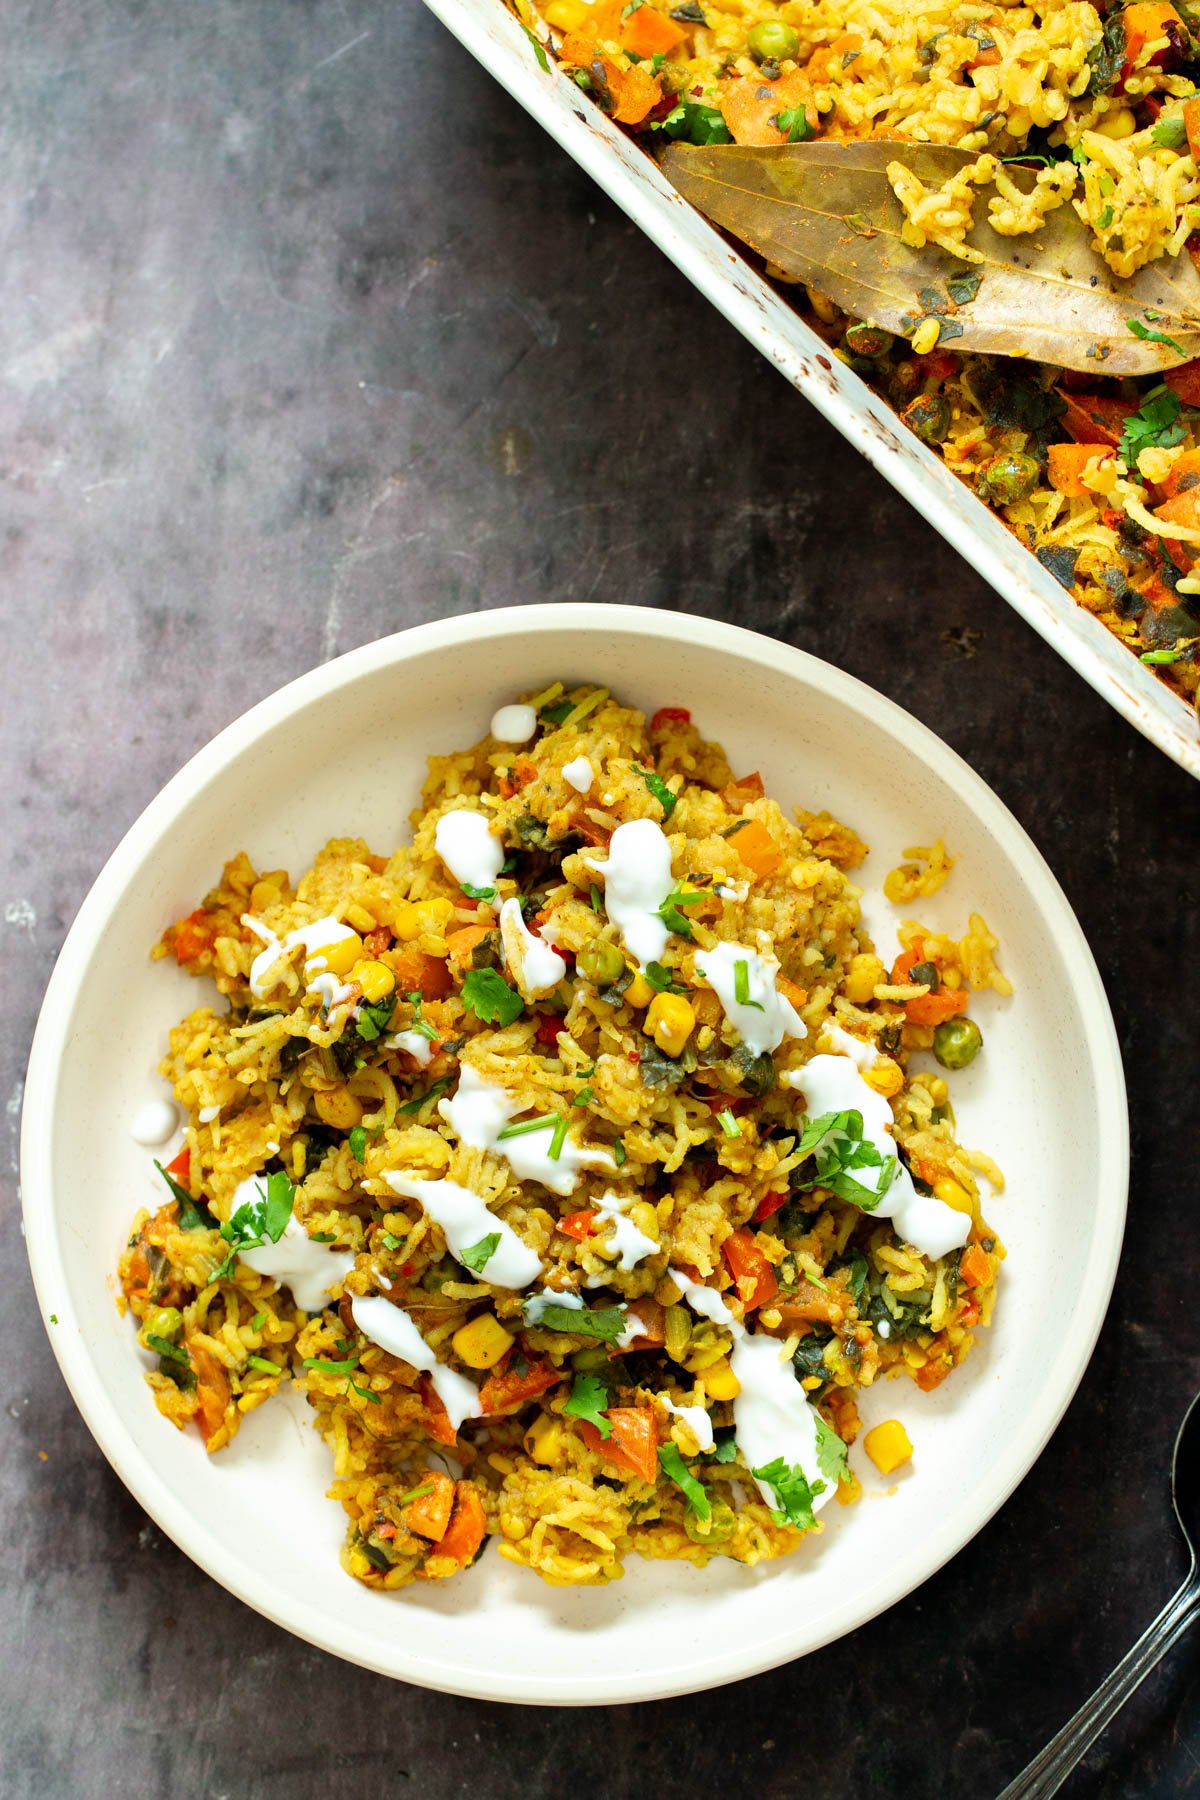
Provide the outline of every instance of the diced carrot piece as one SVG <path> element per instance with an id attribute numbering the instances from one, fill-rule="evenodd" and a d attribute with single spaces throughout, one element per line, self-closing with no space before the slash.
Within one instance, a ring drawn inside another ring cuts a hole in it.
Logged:
<path id="1" fill-rule="evenodd" d="M 942 985 L 921 996 L 917 996 L 905 1002 L 906 1016 L 911 1023 L 922 1026 L 935 1026 L 967 1009 L 969 997 L 965 990 L 952 988 Z M 928 960 L 925 955 L 923 941 L 918 939 L 909 950 L 901 953 L 893 964 L 890 976 L 891 983 L 898 986 L 912 983 L 911 971 L 916 964 Z"/>
<path id="2" fill-rule="evenodd" d="M 750 820 L 729 840 L 742 862 L 756 878 L 766 878 L 776 872 L 781 860 L 781 851 L 766 827 L 756 820 Z"/>
<path id="3" fill-rule="evenodd" d="M 1185 100 L 1182 111 L 1189 148 L 1194 158 L 1200 155 L 1200 97 Z"/>
<path id="4" fill-rule="evenodd" d="M 516 1360 L 511 1352 L 503 1364 L 492 1371 L 480 1389 L 480 1402 L 482 1414 L 489 1416 L 511 1410 L 546 1391 L 563 1380 L 566 1372 L 547 1361 Z"/>
<path id="5" fill-rule="evenodd" d="M 623 9 L 628 0 L 596 0 L 581 23 L 565 37 L 560 53 L 562 60 L 574 66 L 585 66 L 591 61 L 600 42 L 616 42 L 620 39 Z"/>
<path id="6" fill-rule="evenodd" d="M 735 779 L 720 791 L 719 797 L 730 810 L 739 812 L 748 804 L 754 800 L 763 798 L 765 792 L 761 776 L 757 771 Z"/>
<path id="7" fill-rule="evenodd" d="M 510 798 L 523 787 L 529 784 L 537 775 L 536 765 L 527 758 L 518 758 L 512 768 L 499 779 L 498 786 L 502 797 Z"/>
<path id="8" fill-rule="evenodd" d="M 449 1524 L 437 1545 L 436 1556 L 453 1558 L 460 1566 L 466 1566 L 474 1559 L 485 1537 L 487 1528 L 486 1515 L 477 1487 L 466 1481 L 459 1481 L 455 1486 L 453 1512 Z"/>
<path id="9" fill-rule="evenodd" d="M 777 987 L 793 1005 L 798 1008 L 806 1002 L 808 997 L 808 992 L 786 976 L 779 975 L 776 982 Z"/>
<path id="10" fill-rule="evenodd" d="M 1073 393 L 1060 386 L 1059 393 L 1066 403 L 1063 424 L 1076 444 L 1103 444 L 1115 449 L 1119 445 L 1127 420 L 1136 409 L 1132 402 L 1089 393 Z"/>
<path id="11" fill-rule="evenodd" d="M 640 1322 L 643 1330 L 629 1341 L 623 1348 L 631 1350 L 659 1349 L 665 1342 L 664 1308 L 652 1298 L 642 1298 L 630 1304 L 629 1312 Z"/>
<path id="12" fill-rule="evenodd" d="M 651 58 L 656 54 L 667 54 L 685 38 L 686 32 L 672 20 L 646 3 L 625 18 L 620 41 L 623 49 L 643 58 Z"/>
<path id="13" fill-rule="evenodd" d="M 613 102 L 611 116 L 615 121 L 632 125 L 641 123 L 663 97 L 661 84 L 644 64 L 635 64 L 626 69 L 604 58 L 603 70 Z"/>
<path id="14" fill-rule="evenodd" d="M 789 1196 L 787 1189 L 768 1193 L 760 1203 L 753 1216 L 754 1223 L 760 1223 L 771 1217 L 787 1203 Z"/>
<path id="15" fill-rule="evenodd" d="M 209 916 L 201 907 L 176 923 L 173 948 L 177 964 L 183 966 L 196 960 L 204 953 L 212 949 L 215 933 Z"/>
<path id="16" fill-rule="evenodd" d="M 778 1293 L 778 1282 L 773 1266 L 759 1247 L 752 1233 L 744 1227 L 730 1234 L 722 1246 L 722 1253 L 733 1277 L 740 1297 L 747 1312 L 757 1309 L 769 1303 Z"/>
<path id="17" fill-rule="evenodd" d="M 580 1430 L 585 1442 L 615 1466 L 626 1471 L 651 1484 L 657 1480 L 658 1427 L 655 1413 L 650 1407 L 610 1408 L 604 1413 L 612 1427 L 612 1435 L 604 1440 L 596 1426 L 586 1421 L 581 1422 Z"/>
<path id="18" fill-rule="evenodd" d="M 1183 404 L 1189 406 L 1200 406 L 1200 359 L 1195 359 L 1165 372 L 1163 379 L 1168 388 L 1175 393 Z M 1200 105 L 1200 102 L 1188 102 L 1192 105 Z"/>
<path id="19" fill-rule="evenodd" d="M 166 1173 L 186 1189 L 190 1178 L 190 1152 L 186 1146 L 166 1167 Z"/>
<path id="20" fill-rule="evenodd" d="M 970 1245 L 961 1257 L 959 1265 L 959 1275 L 965 1286 L 974 1287 L 989 1285 L 992 1278 L 991 1264 L 987 1254 L 978 1243 Z"/>
<path id="21" fill-rule="evenodd" d="M 198 1424 L 207 1446 L 224 1423 L 226 1408 L 230 1399 L 231 1389 L 227 1368 L 203 1345 L 193 1337 L 186 1340 L 186 1348 L 197 1377 Z"/>
<path id="22" fill-rule="evenodd" d="M 404 1523 L 411 1532 L 435 1540 L 443 1539 L 450 1521 L 455 1499 L 455 1481 L 443 1472 L 428 1469 L 423 1472 L 418 1487 L 431 1488 L 430 1492 L 420 1494 L 403 1509 Z"/>
<path id="23" fill-rule="evenodd" d="M 1126 6 L 1121 16 L 1125 31 L 1125 58 L 1122 67 L 1122 82 L 1138 67 L 1138 59 L 1146 45 L 1164 37 L 1169 39 L 1173 34 L 1171 27 L 1186 40 L 1186 34 L 1180 16 L 1174 6 L 1163 0 L 1135 0 L 1134 4 Z M 1159 63 L 1169 45 L 1155 52 L 1150 59 L 1151 63 Z"/>
<path id="24" fill-rule="evenodd" d="M 437 1393 L 428 1374 L 422 1374 L 418 1388 L 425 1410 L 424 1426 L 429 1436 L 436 1442 L 453 1446 L 457 1441 L 457 1432 L 440 1397 Z"/>
<path id="25" fill-rule="evenodd" d="M 655 712 L 650 723 L 650 729 L 652 733 L 657 733 L 670 724 L 690 724 L 691 716 L 689 709 L 673 707 L 664 707 Z"/>
<path id="26" fill-rule="evenodd" d="M 428 1000 L 444 999 L 452 990 L 453 978 L 446 962 L 429 955 L 410 945 L 389 954 L 388 962 L 395 975 L 398 991 L 402 993 L 419 992 Z"/>
<path id="27" fill-rule="evenodd" d="M 451 961 L 460 967 L 468 967 L 474 949 L 487 937 L 490 927 L 483 925 L 472 925 L 457 930 L 449 935 L 446 940 Z"/>
<path id="28" fill-rule="evenodd" d="M 565 1216 L 558 1221 L 558 1229 L 578 1241 L 582 1241 L 592 1234 L 595 1210 L 585 1209 Z"/>
<path id="29" fill-rule="evenodd" d="M 1154 510 L 1156 516 L 1168 522 L 1194 529 L 1200 528 L 1200 487 L 1189 487 L 1180 491 Z M 1168 552 L 1179 566 L 1190 569 L 1196 558 L 1198 545 L 1194 542 L 1188 543 L 1175 539 L 1165 539 Z"/>
<path id="30" fill-rule="evenodd" d="M 1104 453 L 1102 448 L 1093 443 L 1051 444 L 1048 455 L 1048 476 L 1051 487 L 1065 495 L 1075 497 L 1086 496 L 1090 490 L 1083 484 L 1082 475 L 1086 469 L 1100 460 Z"/>
<path id="31" fill-rule="evenodd" d="M 787 142 L 787 134 L 771 121 L 782 112 L 804 105 L 810 130 L 815 132 L 818 125 L 818 114 L 812 102 L 811 83 L 803 70 L 795 70 L 774 81 L 766 81 L 760 76 L 739 77 L 722 84 L 721 109 L 727 126 L 736 143 L 743 145 L 771 145 Z"/>
<path id="32" fill-rule="evenodd" d="M 857 79 L 858 74 L 853 61 L 845 63 L 846 56 L 856 57 L 863 47 L 864 39 L 857 32 L 847 32 L 826 46 L 819 46 L 813 53 L 805 67 L 806 73 L 813 84 L 827 83 L 834 72 L 842 79 Z"/>
<path id="33" fill-rule="evenodd" d="M 933 1391 L 945 1380 L 951 1371 L 952 1364 L 943 1358 L 925 1364 L 917 1373 L 915 1378 L 917 1386 L 924 1392 Z"/>

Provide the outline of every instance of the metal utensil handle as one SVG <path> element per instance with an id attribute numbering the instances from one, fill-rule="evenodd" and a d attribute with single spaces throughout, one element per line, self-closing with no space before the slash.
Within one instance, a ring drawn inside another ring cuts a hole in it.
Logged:
<path id="1" fill-rule="evenodd" d="M 1128 1653 L 1079 1710 L 1046 1745 L 1017 1778 L 1005 1788 L 997 1800 L 1048 1800 L 1151 1670 L 1200 1613 L 1200 1575 L 1194 1570 Z"/>

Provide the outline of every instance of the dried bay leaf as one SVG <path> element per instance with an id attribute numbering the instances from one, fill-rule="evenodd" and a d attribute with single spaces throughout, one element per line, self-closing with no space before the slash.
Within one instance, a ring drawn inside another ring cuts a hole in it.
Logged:
<path id="1" fill-rule="evenodd" d="M 900 238 L 904 215 L 886 178 L 887 164 L 901 159 L 930 188 L 939 187 L 976 156 L 953 148 L 884 140 L 821 142 L 761 147 L 670 145 L 661 162 L 679 192 L 707 217 L 793 277 L 811 284 L 855 317 L 908 336 L 916 321 L 934 311 L 944 320 L 942 338 L 956 350 L 1014 356 L 1106 376 L 1147 375 L 1200 356 L 1200 275 L 1188 254 L 1151 264 L 1129 279 L 1119 279 L 1090 247 L 1090 233 L 1069 202 L 1050 213 L 1039 232 L 1015 238 L 1001 237 L 986 222 L 986 186 L 975 211 L 979 222 L 966 240 L 985 260 L 966 264 L 933 245 L 916 250 Z M 1037 171 L 1010 164 L 1009 173 L 1025 188 L 1033 186 Z"/>

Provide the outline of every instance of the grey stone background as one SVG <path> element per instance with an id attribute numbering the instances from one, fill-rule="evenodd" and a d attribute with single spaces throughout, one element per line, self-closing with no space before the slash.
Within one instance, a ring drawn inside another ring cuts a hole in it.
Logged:
<path id="1" fill-rule="evenodd" d="M 4 0 L 0 93 L 0 436 L 4 649 L 0 1079 L 9 1133 L 0 1186 L 6 1295 L 0 1322 L 0 1788 L 8 1796 L 484 1796 L 752 1794 L 767 1799 L 995 1794 L 1135 1638 L 1184 1572 L 1167 1502 L 1168 1446 L 1197 1381 L 1196 787 L 1109 711 L 687 286 L 414 0 Z M 275 686 L 337 652 L 428 617 L 559 598 L 635 601 L 732 619 L 819 653 L 892 694 L 966 755 L 1035 836 L 1078 910 L 1112 996 L 1130 1079 L 1135 1160 L 1129 1233 L 1113 1306 L 1094 1361 L 1051 1448 L 996 1521 L 920 1592 L 853 1637 L 788 1668 L 707 1697 L 581 1713 L 509 1710 L 402 1688 L 296 1643 L 212 1584 L 151 1526 L 111 1473 L 70 1403 L 38 1323 L 19 1234 L 16 1150 L 22 1074 L 40 995 L 63 934 L 103 859 L 157 788 L 216 730 Z M 1200 1772 L 1196 1642 L 1163 1664 L 1066 1790 L 1077 1799 L 1184 1795 Z"/>

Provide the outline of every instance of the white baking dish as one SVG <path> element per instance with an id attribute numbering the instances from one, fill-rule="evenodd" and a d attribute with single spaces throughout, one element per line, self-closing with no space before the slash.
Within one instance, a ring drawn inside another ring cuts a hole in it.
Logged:
<path id="1" fill-rule="evenodd" d="M 662 177 L 652 159 L 607 119 L 552 62 L 543 71 L 528 37 L 501 0 L 424 0 L 438 17 L 725 315 L 1111 705 L 1178 764 L 1200 777 L 1200 735 L 1193 710 L 1075 601 L 990 512 L 809 329 L 802 318 Z"/>

